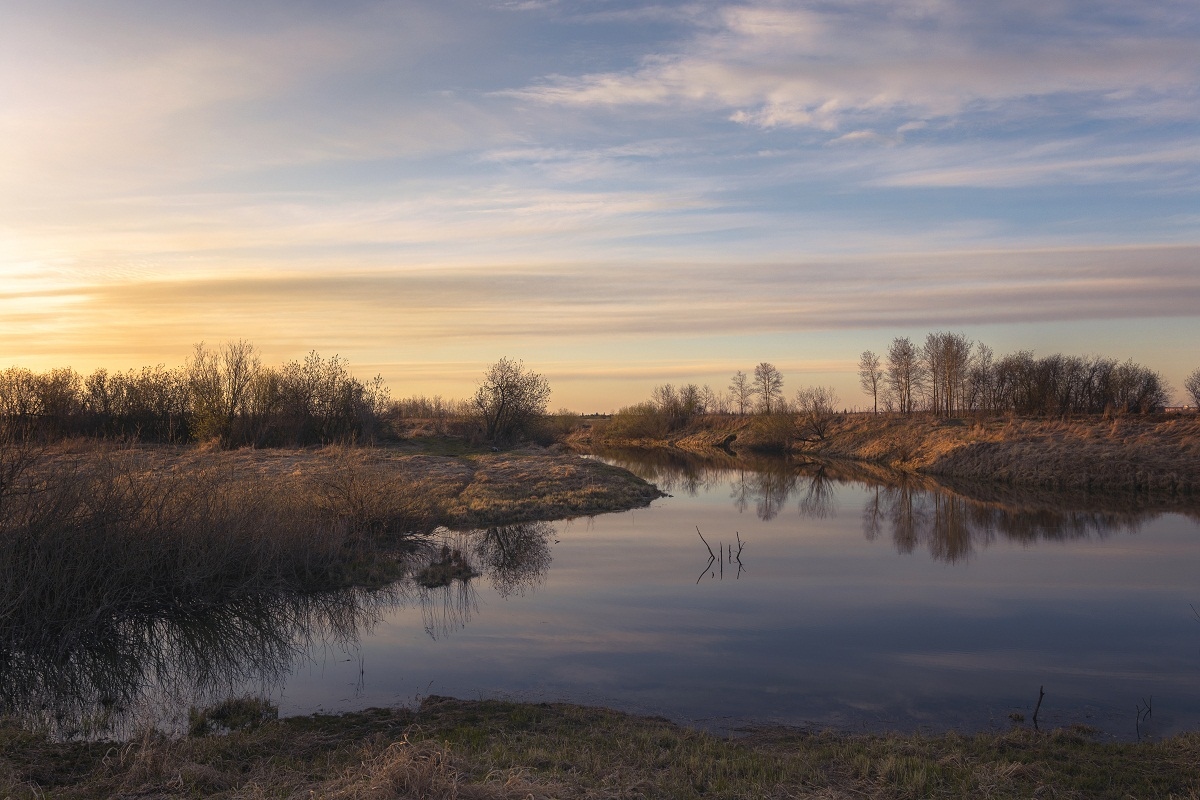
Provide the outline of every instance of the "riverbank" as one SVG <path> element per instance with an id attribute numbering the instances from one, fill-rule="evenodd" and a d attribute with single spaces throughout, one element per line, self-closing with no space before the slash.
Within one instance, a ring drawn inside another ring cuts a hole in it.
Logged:
<path id="1" fill-rule="evenodd" d="M 1052 489 L 1200 494 L 1200 418 L 1195 415 L 1151 416 L 1129 415 L 1061 420 L 1036 418 L 950 419 L 922 416 L 843 414 L 830 419 L 822 437 L 803 437 L 794 420 L 786 418 L 728 417 L 699 418 L 674 434 L 648 439 L 632 439 L 608 435 L 601 425 L 577 432 L 571 440 L 575 447 L 618 446 L 671 447 L 699 452 L 721 449 L 738 453 L 770 451 L 879 464 L 899 471 Z"/>
<path id="2" fill-rule="evenodd" d="M 409 449 L 340 447 L 298 450 L 218 450 L 77 440 L 46 446 L 11 441 L 0 444 L 0 660 L 6 685 L 0 699 L 19 706 L 28 699 L 7 696 L 17 670 L 28 684 L 38 686 L 48 672 L 74 673 L 73 663 L 92 653 L 103 663 L 115 643 L 127 641 L 129 629 L 207 617 L 229 609 L 269 608 L 280 598 L 302 598 L 358 587 L 380 589 L 437 560 L 438 527 L 482 528 L 590 515 L 645 506 L 662 493 L 627 471 L 569 453 L 532 450 L 436 454 Z"/>
<path id="3" fill-rule="evenodd" d="M 21 800 L 36 798 L 305 798 L 595 798 L 941 798 L 1050 796 L 1064 798 L 1193 797 L 1200 791 L 1200 735 L 1187 734 L 1156 742 L 1104 743 L 1084 727 L 1040 733 L 1017 721 L 1009 732 L 973 735 L 852 735 L 781 729 L 749 731 L 728 740 L 662 720 L 567 704 L 530 704 L 429 697 L 415 710 L 397 709 L 276 719 L 271 708 L 247 700 L 193 715 L 193 735 L 172 738 L 150 733 L 132 742 L 52 742 L 37 734 L 0 724 L 0 796 Z M 236 729 L 222 736 L 210 733 L 215 718 Z"/>
<path id="4" fill-rule="evenodd" d="M 212 482 L 255 488 L 257 494 L 288 497 L 296 504 L 308 504 L 310 513 L 378 525 L 402 533 L 419 533 L 440 525 L 452 528 L 480 527 L 585 516 L 643 507 L 661 495 L 656 488 L 625 470 L 557 448 L 527 447 L 500 452 L 469 446 L 457 440 L 407 440 L 400 446 L 341 447 L 219 450 L 192 446 L 147 445 L 121 446 L 87 440 L 70 441 L 35 453 L 29 469 L 49 482 L 85 475 L 120 473 L 126 481 L 162 481 L 193 485 Z"/>

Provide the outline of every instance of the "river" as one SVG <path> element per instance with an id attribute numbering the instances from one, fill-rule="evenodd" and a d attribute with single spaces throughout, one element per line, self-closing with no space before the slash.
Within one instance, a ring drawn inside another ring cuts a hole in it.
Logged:
<path id="1" fill-rule="evenodd" d="M 597 455 L 646 477 L 671 494 L 642 509 L 592 518 L 450 533 L 425 558 L 457 551 L 478 577 L 429 588 L 408 579 L 384 591 L 358 591 L 233 614 L 223 625 L 206 624 L 200 645 L 189 632 L 141 635 L 141 652 L 155 667 L 125 665 L 121 690 L 80 679 L 74 713 L 88 715 L 88 705 L 155 701 L 160 711 L 232 692 L 268 695 L 284 715 L 413 704 L 430 694 L 592 704 L 654 715 L 724 733 L 748 726 L 783 725 L 846 731 L 978 731 L 1032 725 L 1035 708 L 1040 728 L 1081 724 L 1114 738 L 1154 737 L 1200 728 L 1200 530 L 1196 509 L 1169 500 L 1059 495 L 989 486 L 948 485 L 855 467 L 722 457 L 706 460 L 660 453 L 614 452 Z M 45 677 L 32 681 L 42 708 L 58 689 Z"/>

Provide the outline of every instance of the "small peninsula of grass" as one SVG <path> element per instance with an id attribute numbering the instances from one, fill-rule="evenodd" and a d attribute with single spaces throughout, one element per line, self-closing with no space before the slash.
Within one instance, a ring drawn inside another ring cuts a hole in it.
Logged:
<path id="1" fill-rule="evenodd" d="M 244 726 L 224 735 L 208 735 L 209 726 L 196 726 L 192 735 L 174 738 L 150 732 L 132 742 L 54 742 L 26 730 L 0 725 L 0 796 L 21 800 L 40 798 L 316 798 L 597 798 L 1065 798 L 1196 797 L 1200 787 L 1200 736 L 1188 734 L 1157 742 L 1119 743 L 1100 741 L 1084 727 L 1040 733 L 1020 724 L 1007 732 L 970 735 L 855 735 L 780 729 L 751 731 L 727 739 L 662 720 L 567 704 L 530 704 L 429 697 L 416 710 L 396 709 L 278 719 L 265 712 L 222 717 L 227 723 Z"/>
<path id="2" fill-rule="evenodd" d="M 577 455 L 534 448 L 504 452 L 465 451 L 455 455 L 424 454 L 417 443 L 405 447 L 240 450 L 68 440 L 47 445 L 11 439 L 0 444 L 0 641 L 11 666 L 16 653 L 37 654 L 37 662 L 64 667 L 77 647 L 103 651 L 129 620 L 193 619 L 217 609 L 273 602 L 273 597 L 304 596 L 356 587 L 382 588 L 411 572 L 410 554 L 430 542 L 439 526 L 463 529 L 575 517 L 644 506 L 662 493 L 625 470 Z M 465 577 L 464 566 L 449 577 Z"/>

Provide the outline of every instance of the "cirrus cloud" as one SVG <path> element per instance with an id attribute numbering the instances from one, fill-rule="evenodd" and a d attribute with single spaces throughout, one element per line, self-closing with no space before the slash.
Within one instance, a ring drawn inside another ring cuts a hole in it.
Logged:
<path id="1" fill-rule="evenodd" d="M 690 106 L 727 115 L 732 121 L 761 128 L 810 128 L 830 132 L 851 126 L 883 125 L 892 129 L 925 119 L 948 122 L 970 115 L 997 117 L 1047 112 L 1044 107 L 1032 108 L 1031 99 L 1068 97 L 1084 103 L 1095 116 L 1144 115 L 1157 108 L 1165 116 L 1195 105 L 1200 78 L 1200 59 L 1195 58 L 1195 22 L 1184 15 L 1185 25 L 1157 4 L 1096 13 L 1095 7 L 1066 2 L 991 4 L 910 0 L 906 2 L 790 3 L 771 2 L 729 5 L 699 17 L 690 37 L 665 51 L 647 55 L 630 69 L 572 76 L 557 75 L 508 94 L 543 103 L 579 107 Z"/>

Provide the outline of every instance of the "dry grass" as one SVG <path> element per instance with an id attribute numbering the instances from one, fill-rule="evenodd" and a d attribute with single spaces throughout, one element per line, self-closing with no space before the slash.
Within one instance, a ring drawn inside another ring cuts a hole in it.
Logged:
<path id="1" fill-rule="evenodd" d="M 447 518 L 452 526 L 486 526 L 501 523 L 556 519 L 645 506 L 661 495 L 657 489 L 628 472 L 597 461 L 568 454 L 543 454 L 527 451 L 474 457 L 470 462 L 474 470 L 470 482 L 447 506 Z"/>
<path id="2" fill-rule="evenodd" d="M 1038 418 L 944 419 L 926 416 L 852 414 L 839 416 L 823 441 L 791 444 L 792 453 L 870 462 L 899 470 L 1036 487 L 1090 491 L 1152 492 L 1162 494 L 1194 494 L 1200 491 L 1200 418 L 1193 415 L 1088 417 L 1063 420 Z M 701 421 L 666 440 L 620 442 L 597 431 L 573 441 L 578 448 L 595 445 L 670 446 L 698 451 L 724 447 L 740 451 L 771 448 L 773 442 L 764 440 L 764 427 L 750 418 L 717 417 Z"/>
<path id="3" fill-rule="evenodd" d="M 0 709 L 41 719 L 67 734 L 101 728 L 138 703 L 146 670 L 200 675 L 206 687 L 250 665 L 265 665 L 266 675 L 305 628 L 349 630 L 371 604 L 383 601 L 426 551 L 439 524 L 494 526 L 499 522 L 553 518 L 645 504 L 659 492 L 628 473 L 571 455 L 491 454 L 469 457 L 406 455 L 383 450 L 335 448 L 297 451 L 229 451 L 68 441 L 46 449 L 11 440 L 0 444 L 0 675 Z M 503 563 L 493 570 L 506 587 L 524 576 Z M 515 536 L 496 526 L 488 535 Z"/>
<path id="4" fill-rule="evenodd" d="M 871 460 L 926 473 L 1059 489 L 1100 490 L 1192 494 L 1200 489 L 1200 418 L 1176 416 L 1153 417 L 1129 416 L 1061 420 L 1047 419 L 940 420 L 931 418 L 874 418 L 868 415 L 855 415 L 844 418 L 821 451 L 823 455 Z"/>
<path id="5" fill-rule="evenodd" d="M 1200 737 L 1189 735 L 1140 744 L 1101 743 L 1083 728 L 1039 734 L 1022 727 L 1002 734 L 865 736 L 764 729 L 736 739 L 724 739 L 659 720 L 564 704 L 522 704 L 430 698 L 416 711 L 384 710 L 268 721 L 222 736 L 171 738 L 149 734 L 128 743 L 55 743 L 19 729 L 0 726 L 0 796 L 15 798 L 310 798 L 607 798 L 1062 798 L 1197 797 L 1200 786 Z"/>
<path id="6" fill-rule="evenodd" d="M 651 486 L 627 472 L 575 454 L 536 447 L 504 452 L 483 452 L 468 448 L 435 454 L 390 447 L 247 450 L 225 451 L 192 447 L 138 446 L 121 451 L 126 458 L 136 458 L 148 480 L 178 476 L 217 475 L 263 490 L 277 488 L 329 516 L 359 527 L 429 529 L 441 524 L 450 527 L 486 526 L 591 515 L 647 505 L 660 494 Z M 74 442 L 54 450 L 47 462 L 54 471 L 95 460 L 98 450 L 92 442 Z"/>

